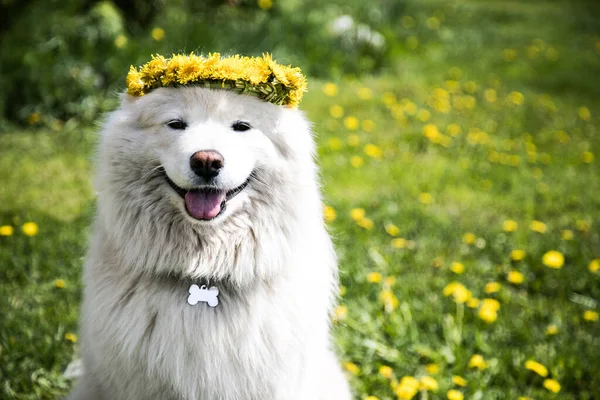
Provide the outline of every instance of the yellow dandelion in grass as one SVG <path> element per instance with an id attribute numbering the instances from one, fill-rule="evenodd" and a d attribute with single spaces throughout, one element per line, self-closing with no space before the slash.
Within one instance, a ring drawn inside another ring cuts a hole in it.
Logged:
<path id="1" fill-rule="evenodd" d="M 458 282 L 452 282 L 445 287 L 444 286 L 443 292 L 444 296 L 452 296 L 455 302 L 461 304 L 465 303 L 471 298 L 472 294 L 464 285 Z"/>
<path id="2" fill-rule="evenodd" d="M 361 126 L 364 131 L 370 133 L 371 131 L 372 133 L 375 128 L 375 122 L 371 120 L 364 120 L 363 122 L 362 120 Z"/>
<path id="3" fill-rule="evenodd" d="M 325 83 L 322 88 L 323 93 L 327 96 L 332 97 L 336 96 L 338 93 L 338 87 L 336 84 L 332 83 L 328 82 L 330 83 Z"/>
<path id="4" fill-rule="evenodd" d="M 546 334 L 549 335 L 556 335 L 558 332 L 558 326 L 554 324 L 551 324 L 546 327 Z"/>
<path id="5" fill-rule="evenodd" d="M 28 117 L 27 120 L 30 125 L 35 125 L 40 122 L 41 118 L 40 119 L 40 114 L 36 112 L 33 112 L 35 113 L 31 113 Z"/>
<path id="6" fill-rule="evenodd" d="M 397 103 L 397 99 L 395 94 L 391 92 L 384 92 L 381 99 L 382 103 L 386 106 L 391 106 Z"/>
<path id="7" fill-rule="evenodd" d="M 546 233 L 547 229 L 547 225 L 544 223 L 540 221 L 535 220 L 530 223 L 530 229 L 533 231 L 540 233 Z"/>
<path id="8" fill-rule="evenodd" d="M 407 240 L 403 238 L 396 238 L 391 241 L 391 243 L 392 247 L 397 248 L 406 248 L 407 246 Z"/>
<path id="9" fill-rule="evenodd" d="M 359 226 L 365 229 L 370 230 L 374 227 L 374 223 L 371 219 L 367 218 L 365 218 L 358 220 L 357 223 Z"/>
<path id="10" fill-rule="evenodd" d="M 521 261 L 525 258 L 526 254 L 526 253 L 524 250 L 520 249 L 515 249 L 511 251 L 510 256 L 511 260 L 516 261 Z"/>
<path id="11" fill-rule="evenodd" d="M 159 27 L 156 27 L 152 29 L 151 34 L 152 38 L 156 41 L 161 41 L 165 36 L 165 30 Z"/>
<path id="12" fill-rule="evenodd" d="M 364 160 L 362 157 L 358 156 L 352 156 L 350 159 L 350 163 L 354 168 L 358 168 L 362 166 L 364 164 Z"/>
<path id="13" fill-rule="evenodd" d="M 257 4 L 261 9 L 266 10 L 270 9 L 273 5 L 273 1 L 271 0 L 257 0 Z"/>
<path id="14" fill-rule="evenodd" d="M 14 228 L 12 226 L 8 225 L 2 225 L 4 226 L 0 226 L 0 236 L 12 236 L 14 232 Z"/>
<path id="15" fill-rule="evenodd" d="M 433 203 L 433 197 L 430 193 L 426 192 L 419 193 L 418 200 L 421 204 L 428 205 Z"/>
<path id="16" fill-rule="evenodd" d="M 464 264 L 454 261 L 456 262 L 452 262 L 450 269 L 451 271 L 457 274 L 463 274 L 465 269 Z"/>
<path id="17" fill-rule="evenodd" d="M 468 81 L 463 84 L 463 87 L 466 92 L 467 92 L 472 94 L 477 92 L 478 86 L 476 82 L 472 81 Z"/>
<path id="18" fill-rule="evenodd" d="M 478 308 L 480 304 L 480 300 L 477 298 L 473 297 L 469 299 L 466 304 L 468 308 Z"/>
<path id="19" fill-rule="evenodd" d="M 583 163 L 589 164 L 593 162 L 595 158 L 594 154 L 593 153 L 589 151 L 586 151 L 582 153 L 581 158 Z"/>
<path id="20" fill-rule="evenodd" d="M 389 379 L 393 376 L 393 372 L 392 368 L 386 365 L 381 365 L 383 366 L 380 366 L 378 371 L 381 376 L 387 379 Z"/>
<path id="21" fill-rule="evenodd" d="M 360 371 L 360 368 L 355 364 L 351 362 L 344 362 L 343 365 L 344 369 L 353 375 L 358 375 Z"/>
<path id="22" fill-rule="evenodd" d="M 488 367 L 488 363 L 487 363 L 482 355 L 478 354 L 474 354 L 470 359 L 468 365 L 469 368 L 475 368 L 480 370 L 484 370 Z"/>
<path id="23" fill-rule="evenodd" d="M 403 99 L 402 101 L 402 105 L 405 112 L 410 115 L 414 115 L 416 114 L 418 110 L 418 106 L 416 104 L 411 101 L 407 99 Z"/>
<path id="24" fill-rule="evenodd" d="M 349 134 L 347 140 L 349 145 L 353 147 L 354 147 L 360 144 L 360 137 L 356 134 Z"/>
<path id="25" fill-rule="evenodd" d="M 330 114 L 333 118 L 339 119 L 340 118 L 344 115 L 344 111 L 342 107 L 339 105 L 332 105 L 329 110 Z"/>
<path id="26" fill-rule="evenodd" d="M 369 395 L 371 396 L 368 396 L 364 399 L 367 400 L 379 400 L 379 398 L 375 396 Z"/>
<path id="27" fill-rule="evenodd" d="M 390 287 L 395 284 L 396 280 L 396 277 L 394 276 L 389 276 L 384 279 L 384 285 L 389 288 Z"/>
<path id="28" fill-rule="evenodd" d="M 337 137 L 332 137 L 334 138 L 330 138 L 327 143 L 330 148 L 331 149 L 335 151 L 340 149 L 343 145 L 343 143 L 341 139 Z"/>
<path id="29" fill-rule="evenodd" d="M 385 225 L 385 229 L 387 233 L 391 236 L 396 237 L 400 233 L 400 229 L 394 224 L 392 223 L 388 223 Z"/>
<path id="30" fill-rule="evenodd" d="M 495 293 L 499 291 L 501 287 L 501 284 L 497 282 L 489 282 L 485 285 L 484 290 L 484 292 L 488 294 L 490 294 Z"/>
<path id="31" fill-rule="evenodd" d="M 439 385 L 437 381 L 432 377 L 428 376 L 423 376 L 420 380 L 420 390 L 432 391 L 436 391 L 439 389 Z"/>
<path id="32" fill-rule="evenodd" d="M 348 309 L 346 305 L 339 305 L 334 309 L 333 313 L 333 317 L 334 321 L 342 321 L 346 319 L 347 319 L 348 313 Z"/>
<path id="33" fill-rule="evenodd" d="M 345 118 L 344 119 L 343 123 L 346 128 L 346 129 L 351 130 L 353 131 L 358 129 L 359 125 L 359 119 L 354 116 L 349 116 Z"/>
<path id="34" fill-rule="evenodd" d="M 66 332 L 64 336 L 65 340 L 70 341 L 68 342 L 76 343 L 78 339 L 76 334 L 70 332 Z"/>
<path id="35" fill-rule="evenodd" d="M 546 367 L 543 365 L 533 360 L 527 360 L 525 363 L 525 368 L 534 372 L 543 377 L 545 377 L 548 375 L 548 371 Z"/>
<path id="36" fill-rule="evenodd" d="M 379 297 L 379 301 L 383 304 L 386 312 L 390 313 L 394 311 L 398 306 L 399 302 L 397 298 L 391 290 L 387 289 L 380 291 Z"/>
<path id="37" fill-rule="evenodd" d="M 542 261 L 544 265 L 550 268 L 557 269 L 561 269 L 564 264 L 564 255 L 558 251 L 552 250 L 545 253 L 542 258 Z"/>
<path id="38" fill-rule="evenodd" d="M 426 364 L 425 367 L 426 372 L 430 374 L 436 374 L 439 372 L 440 368 L 438 365 L 439 364 L 431 363 L 430 364 Z"/>
<path id="39" fill-rule="evenodd" d="M 576 221 L 577 229 L 580 231 L 586 233 L 588 232 L 591 226 L 591 222 L 587 220 L 578 220 Z"/>
<path id="40" fill-rule="evenodd" d="M 517 56 L 517 51 L 513 49 L 507 48 L 509 49 L 504 49 L 502 52 L 503 59 L 508 62 L 511 62 L 515 60 Z"/>
<path id="41" fill-rule="evenodd" d="M 345 286 L 341 285 L 340 284 L 339 290 L 339 294 L 340 296 L 344 296 L 346 294 L 347 290 Z"/>
<path id="42" fill-rule="evenodd" d="M 584 320 L 592 322 L 594 321 L 598 321 L 599 317 L 599 313 L 591 310 L 586 310 L 583 315 Z"/>
<path id="43" fill-rule="evenodd" d="M 524 282 L 524 276 L 521 272 L 513 270 L 512 270 L 508 272 L 507 276 L 507 280 L 508 282 L 513 284 L 518 285 Z"/>
<path id="44" fill-rule="evenodd" d="M 37 224 L 33 222 L 26 222 L 28 223 L 23 224 L 21 230 L 22 228 L 22 231 L 25 235 L 30 237 L 35 236 L 39 233 L 39 228 Z"/>
<path id="45" fill-rule="evenodd" d="M 350 216 L 354 221 L 358 221 L 364 218 L 365 218 L 366 213 L 364 209 L 362 208 L 354 208 L 350 210 Z"/>
<path id="46" fill-rule="evenodd" d="M 599 271 L 600 271 L 600 259 L 595 259 L 589 262 L 588 268 L 590 272 L 595 273 Z"/>
<path id="47" fill-rule="evenodd" d="M 452 377 L 452 381 L 455 385 L 463 387 L 467 386 L 468 383 L 467 380 L 460 376 L 455 375 Z"/>
<path id="48" fill-rule="evenodd" d="M 396 389 L 395 393 L 398 398 L 404 400 L 409 400 L 413 398 L 417 393 L 419 389 L 420 383 L 417 379 L 411 376 L 404 376 L 401 380 Z"/>
<path id="49" fill-rule="evenodd" d="M 378 283 L 382 281 L 382 277 L 381 273 L 377 272 L 371 272 L 367 274 L 367 281 L 371 283 Z"/>
<path id="50" fill-rule="evenodd" d="M 463 235 L 462 239 L 464 243 L 470 245 L 474 244 L 476 239 L 476 235 L 470 232 L 468 232 Z"/>
<path id="51" fill-rule="evenodd" d="M 544 388 L 556 394 L 556 393 L 560 392 L 561 389 L 561 385 L 556 380 L 552 379 L 545 379 L 543 383 Z"/>
<path id="52" fill-rule="evenodd" d="M 563 230 L 562 229 L 561 234 L 562 239 L 568 241 L 573 240 L 574 236 L 574 234 L 572 230 Z"/>
<path id="53" fill-rule="evenodd" d="M 461 127 L 457 124 L 453 124 L 455 123 L 448 125 L 447 129 L 446 130 L 449 135 L 453 137 L 455 137 L 461 134 L 462 132 L 462 131 Z"/>
<path id="54" fill-rule="evenodd" d="M 478 317 L 488 324 L 495 322 L 497 318 L 497 313 L 499 309 L 499 302 L 494 299 L 486 299 L 488 298 L 482 300 L 478 313 Z"/>
<path id="55" fill-rule="evenodd" d="M 507 100 L 511 103 L 515 105 L 521 105 L 523 104 L 525 99 L 523 94 L 522 93 L 517 91 L 514 91 L 508 94 Z"/>
<path id="56" fill-rule="evenodd" d="M 453 389 L 452 389 L 447 392 L 447 399 L 450 400 L 463 400 L 464 398 L 464 397 L 463 393 L 457 390 Z"/>
<path id="57" fill-rule="evenodd" d="M 591 117 L 591 113 L 589 109 L 586 107 L 580 107 L 578 110 L 578 114 L 579 118 L 585 121 L 589 121 Z"/>
<path id="58" fill-rule="evenodd" d="M 55 287 L 61 289 L 65 287 L 66 285 L 65 281 L 62 279 L 56 279 L 54 283 Z"/>
<path id="59" fill-rule="evenodd" d="M 431 118 L 431 112 L 427 110 L 423 109 L 422 109 L 417 112 L 416 116 L 420 121 L 425 122 L 429 121 Z"/>
<path id="60" fill-rule="evenodd" d="M 519 395 L 518 400 L 533 400 L 532 398 L 525 396 L 520 396 Z"/>
<path id="61" fill-rule="evenodd" d="M 449 77 L 454 80 L 459 80 L 461 79 L 463 75 L 463 71 L 460 68 L 456 67 L 451 67 L 448 72 Z"/>
<path id="62" fill-rule="evenodd" d="M 484 91 L 484 96 L 487 101 L 491 103 L 493 103 L 497 101 L 497 94 L 496 90 L 492 89 L 488 89 Z"/>
<path id="63" fill-rule="evenodd" d="M 380 147 L 370 143 L 366 144 L 363 150 L 366 155 L 372 158 L 377 159 L 381 159 L 383 155 L 383 151 Z"/>
<path id="64" fill-rule="evenodd" d="M 128 41 L 128 39 L 125 35 L 121 34 L 120 34 L 115 38 L 114 43 L 117 48 L 123 48 L 127 45 Z"/>
<path id="65" fill-rule="evenodd" d="M 330 206 L 324 206 L 323 212 L 324 218 L 326 222 L 331 222 L 335 221 L 336 217 L 336 212 L 334 208 Z"/>
<path id="66" fill-rule="evenodd" d="M 518 224 L 516 221 L 512 220 L 507 220 L 503 222 L 503 230 L 506 232 L 515 232 L 518 228 Z"/>
<path id="67" fill-rule="evenodd" d="M 367 101 L 367 100 L 371 100 L 373 98 L 373 94 L 372 89 L 371 89 L 367 87 L 360 87 L 357 92 L 357 97 L 358 95 L 359 99 Z"/>

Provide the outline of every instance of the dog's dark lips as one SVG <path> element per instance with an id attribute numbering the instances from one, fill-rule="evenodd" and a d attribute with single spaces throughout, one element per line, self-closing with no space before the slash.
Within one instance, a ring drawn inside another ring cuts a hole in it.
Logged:
<path id="1" fill-rule="evenodd" d="M 226 202 L 233 198 L 243 190 L 244 190 L 251 180 L 252 174 L 246 179 L 246 181 L 239 186 L 231 190 L 227 191 L 225 195 L 225 200 L 221 204 L 221 209 L 218 215 L 219 215 L 225 210 L 226 206 Z M 163 167 L 160 170 L 166 180 L 173 190 L 177 193 L 184 199 L 186 195 L 189 190 L 180 187 L 173 182 L 169 177 Z M 208 192 L 218 190 L 210 187 L 205 187 L 203 188 L 196 188 L 191 190 L 202 190 Z"/>

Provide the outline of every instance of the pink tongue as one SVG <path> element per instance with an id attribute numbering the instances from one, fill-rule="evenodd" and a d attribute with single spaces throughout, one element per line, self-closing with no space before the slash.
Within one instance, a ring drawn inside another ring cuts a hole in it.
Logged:
<path id="1" fill-rule="evenodd" d="M 190 190 L 185 195 L 185 202 L 187 210 L 191 216 L 197 219 L 213 219 L 218 215 L 221 209 L 221 204 L 225 199 L 225 191 L 212 191 Z"/>

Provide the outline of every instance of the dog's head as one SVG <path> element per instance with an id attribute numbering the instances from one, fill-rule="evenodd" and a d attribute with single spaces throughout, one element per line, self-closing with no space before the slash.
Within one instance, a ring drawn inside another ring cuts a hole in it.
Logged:
<path id="1" fill-rule="evenodd" d="M 302 217 L 302 213 L 321 214 L 313 156 L 314 146 L 308 124 L 302 113 L 297 110 L 275 105 L 247 95 L 241 95 L 225 90 L 214 90 L 195 87 L 157 89 L 141 97 L 123 96 L 121 108 L 111 115 L 103 132 L 98 181 L 100 216 L 108 230 L 115 230 L 117 240 L 127 240 L 136 236 L 149 247 L 150 241 L 162 248 L 182 246 L 182 242 L 193 241 L 197 251 L 204 244 L 205 251 L 215 236 L 223 235 L 223 241 L 234 240 L 238 234 L 247 239 L 261 234 L 256 230 L 263 226 L 286 228 L 282 218 L 291 221 Z"/>

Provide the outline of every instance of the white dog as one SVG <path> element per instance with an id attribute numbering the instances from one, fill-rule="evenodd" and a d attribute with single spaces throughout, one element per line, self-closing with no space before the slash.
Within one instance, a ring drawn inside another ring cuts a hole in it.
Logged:
<path id="1" fill-rule="evenodd" d="M 124 95 L 121 107 L 109 117 L 101 138 L 97 183 L 98 211 L 84 274 L 85 287 L 81 329 L 84 373 L 70 399 L 98 399 L 295 400 L 350 400 L 350 390 L 330 344 L 330 312 L 336 296 L 337 268 L 332 244 L 324 226 L 312 136 L 302 112 L 229 91 L 189 87 L 157 89 L 142 97 Z"/>

